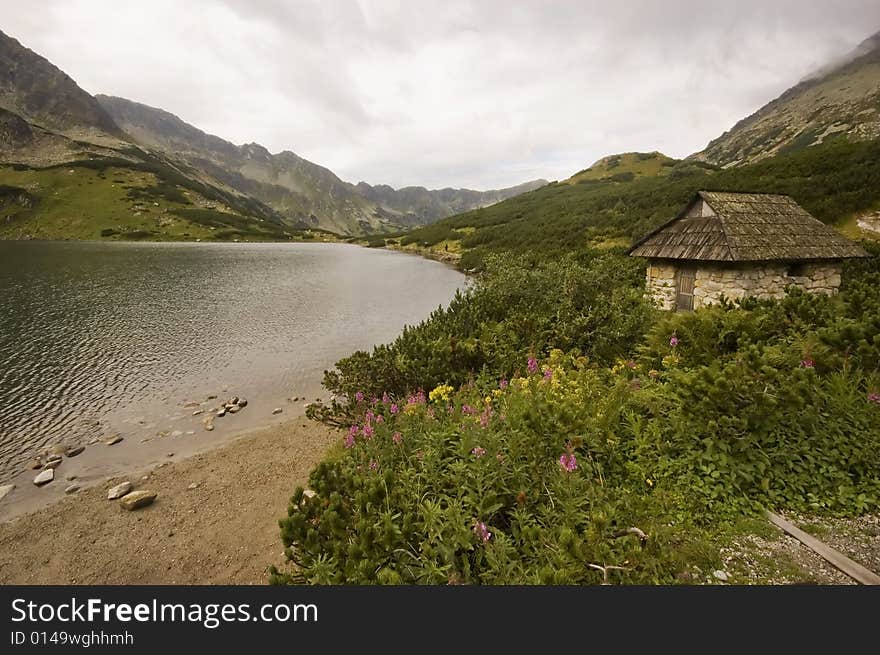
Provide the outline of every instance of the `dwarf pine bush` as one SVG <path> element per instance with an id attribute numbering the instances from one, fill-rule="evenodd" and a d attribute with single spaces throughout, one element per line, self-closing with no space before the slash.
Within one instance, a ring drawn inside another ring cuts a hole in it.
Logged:
<path id="1" fill-rule="evenodd" d="M 852 515 L 880 508 L 880 258 L 849 264 L 839 297 L 815 296 L 793 291 L 783 300 L 728 303 L 684 314 L 658 314 L 644 303 L 635 270 L 616 254 L 593 255 L 537 265 L 501 259 L 471 292 L 388 346 L 347 358 L 327 378 L 328 387 L 345 396 L 322 414 L 346 426 L 339 453 L 317 466 L 308 483 L 313 494 L 298 488 L 280 525 L 291 570 L 274 572 L 274 582 L 344 583 L 493 584 L 672 583 L 690 566 L 711 566 L 708 543 L 718 526 L 764 507 Z"/>

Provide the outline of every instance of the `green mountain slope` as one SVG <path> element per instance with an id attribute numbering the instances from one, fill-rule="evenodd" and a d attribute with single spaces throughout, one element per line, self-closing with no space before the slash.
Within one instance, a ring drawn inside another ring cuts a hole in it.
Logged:
<path id="1" fill-rule="evenodd" d="M 655 151 L 646 153 L 625 153 L 604 157 L 588 168 L 577 173 L 565 181 L 570 184 L 587 183 L 594 181 L 628 182 L 640 177 L 662 176 L 668 173 L 678 160 L 673 159 Z"/>
<path id="2" fill-rule="evenodd" d="M 799 83 L 713 141 L 702 151 L 691 156 L 691 158 L 727 167 L 756 161 L 778 154 L 783 154 L 834 140 L 865 140 L 880 137 L 880 32 L 868 39 L 841 61 L 830 64 L 810 78 Z"/>
<path id="3" fill-rule="evenodd" d="M 670 218 L 700 189 L 787 193 L 819 219 L 829 223 L 851 222 L 854 216 L 880 208 L 880 139 L 866 142 L 835 142 L 729 169 L 721 169 L 697 162 L 678 162 L 663 176 L 646 176 L 622 183 L 608 180 L 577 184 L 556 183 L 487 208 L 465 213 L 413 231 L 399 238 L 401 246 L 462 253 L 461 266 L 466 269 L 478 266 L 487 253 L 505 251 L 528 252 L 548 254 L 581 249 L 587 246 L 624 246 Z"/>
<path id="4" fill-rule="evenodd" d="M 344 234 L 370 234 L 425 224 L 459 212 L 488 205 L 546 184 L 546 180 L 537 180 L 506 189 L 485 191 L 458 189 L 429 190 L 422 187 L 409 187 L 397 190 L 387 185 L 351 184 L 342 180 L 331 171 L 288 151 L 273 154 L 261 145 L 254 143 L 239 146 L 204 132 L 166 111 L 117 97 L 98 95 L 97 99 L 120 126 L 141 144 L 181 158 L 195 168 L 203 170 L 232 187 L 261 200 L 289 219 L 312 226 L 318 226 Z"/>
<path id="5" fill-rule="evenodd" d="M 55 66 L 0 31 L 0 239 L 86 239 L 109 238 L 188 239 L 268 239 L 296 238 L 304 226 L 285 222 L 275 210 L 180 160 L 139 147 L 120 129 L 100 104 Z"/>

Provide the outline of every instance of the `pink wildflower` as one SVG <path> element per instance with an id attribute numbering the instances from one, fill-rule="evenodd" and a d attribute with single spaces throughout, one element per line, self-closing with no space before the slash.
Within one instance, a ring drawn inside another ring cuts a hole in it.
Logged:
<path id="1" fill-rule="evenodd" d="M 509 384 L 508 380 L 504 379 L 501 379 L 499 384 L 499 388 L 503 390 L 507 388 Z"/>
<path id="2" fill-rule="evenodd" d="M 485 455 L 487 451 L 483 448 L 478 446 L 472 449 L 471 453 L 474 457 L 479 458 Z"/>
<path id="3" fill-rule="evenodd" d="M 390 412 L 395 415 L 399 413 L 399 408 L 397 404 L 392 403 L 390 407 Z"/>
<path id="4" fill-rule="evenodd" d="M 543 378 L 546 381 L 550 381 L 552 378 L 553 374 L 552 369 L 549 368 L 544 371 Z"/>
<path id="5" fill-rule="evenodd" d="M 367 439 L 371 439 L 374 434 L 374 430 L 371 425 L 367 424 L 362 429 L 363 436 Z"/>
<path id="6" fill-rule="evenodd" d="M 466 404 L 465 403 L 462 407 L 462 412 L 465 414 L 470 415 L 475 413 L 475 411 L 470 405 Z"/>
<path id="7" fill-rule="evenodd" d="M 368 425 L 369 424 L 374 420 L 376 416 L 372 410 L 367 410 L 366 414 L 365 415 L 365 421 Z"/>
<path id="8" fill-rule="evenodd" d="M 814 368 L 815 364 L 814 360 L 810 358 L 805 358 L 800 363 L 801 367 L 806 368 Z"/>
<path id="9" fill-rule="evenodd" d="M 363 402 L 364 398 L 364 396 L 363 392 L 359 391 L 355 393 L 355 399 L 357 403 L 359 403 Z"/>
<path id="10" fill-rule="evenodd" d="M 371 470 L 376 471 L 378 468 L 378 463 L 374 460 L 370 460 L 369 467 Z"/>
<path id="11" fill-rule="evenodd" d="M 868 394 L 868 401 L 873 403 L 880 404 L 880 392 L 874 392 Z"/>
<path id="12" fill-rule="evenodd" d="M 384 404 L 388 404 L 390 402 L 390 398 L 386 391 L 382 397 L 382 401 Z"/>
<path id="13" fill-rule="evenodd" d="M 344 444 L 345 448 L 349 449 L 355 447 L 355 437 L 350 433 L 344 438 Z"/>
<path id="14" fill-rule="evenodd" d="M 527 361 L 527 369 L 529 373 L 535 373 L 538 369 L 538 364 L 537 360 L 533 357 L 529 357 Z"/>
<path id="15" fill-rule="evenodd" d="M 578 466 L 575 454 L 573 453 L 565 453 L 559 457 L 559 464 L 562 469 L 567 472 L 572 472 L 577 469 Z"/>
<path id="16" fill-rule="evenodd" d="M 392 436 L 392 440 L 395 444 L 399 444 L 402 442 L 403 438 L 402 434 L 400 432 L 396 431 L 395 431 Z"/>
<path id="17" fill-rule="evenodd" d="M 488 529 L 485 523 L 477 520 L 474 524 L 473 529 L 474 534 L 483 542 L 485 543 L 489 541 L 491 537 L 492 533 Z"/>
<path id="18" fill-rule="evenodd" d="M 676 337 L 678 336 L 673 335 L 669 341 L 670 345 L 670 346 L 674 347 L 678 345 L 679 341 L 680 340 Z"/>
<path id="19" fill-rule="evenodd" d="M 384 422 L 384 416 L 380 414 L 376 416 L 375 421 L 378 424 L 380 424 Z"/>

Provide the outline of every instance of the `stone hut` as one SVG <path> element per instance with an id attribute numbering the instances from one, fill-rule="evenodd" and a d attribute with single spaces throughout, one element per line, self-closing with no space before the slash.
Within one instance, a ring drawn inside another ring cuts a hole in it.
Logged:
<path id="1" fill-rule="evenodd" d="M 732 300 L 752 295 L 761 298 L 778 298 L 784 296 L 786 288 L 793 285 L 814 293 L 835 294 L 840 284 L 843 259 L 868 256 L 864 250 L 812 216 L 786 195 L 700 191 L 678 215 L 637 242 L 629 251 L 629 255 L 647 258 L 647 290 L 663 309 L 688 310 L 719 302 L 722 296 Z"/>

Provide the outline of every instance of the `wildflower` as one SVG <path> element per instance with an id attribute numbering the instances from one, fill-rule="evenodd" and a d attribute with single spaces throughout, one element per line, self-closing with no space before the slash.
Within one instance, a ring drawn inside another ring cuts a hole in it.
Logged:
<path id="1" fill-rule="evenodd" d="M 873 403 L 880 404 L 880 393 L 876 392 L 873 392 L 868 394 L 868 401 Z"/>
<path id="2" fill-rule="evenodd" d="M 363 402 L 364 398 L 364 396 L 363 392 L 359 391 L 355 393 L 355 399 L 357 403 L 359 403 Z"/>
<path id="3" fill-rule="evenodd" d="M 429 393 L 428 397 L 431 402 L 440 401 L 449 402 L 450 394 L 455 390 L 449 385 L 444 384 L 438 386 Z"/>
<path id="4" fill-rule="evenodd" d="M 474 457 L 479 458 L 485 455 L 487 451 L 483 448 L 478 446 L 472 449 L 471 453 Z"/>
<path id="5" fill-rule="evenodd" d="M 548 367 L 544 370 L 543 378 L 546 382 L 552 380 L 553 374 L 552 369 Z"/>
<path id="6" fill-rule="evenodd" d="M 384 404 L 388 404 L 390 402 L 390 398 L 386 391 L 382 397 L 382 401 Z"/>
<path id="7" fill-rule="evenodd" d="M 395 444 L 399 444 L 402 442 L 403 438 L 402 434 L 398 431 L 395 431 L 392 435 L 392 440 Z"/>
<path id="8" fill-rule="evenodd" d="M 384 416 L 380 414 L 376 416 L 375 421 L 378 424 L 380 424 L 384 422 Z"/>
<path id="9" fill-rule="evenodd" d="M 527 369 L 530 374 L 535 373 L 538 369 L 538 364 L 537 360 L 533 357 L 529 357 L 527 361 Z"/>
<path id="10" fill-rule="evenodd" d="M 496 454 L 496 459 L 499 463 L 504 464 L 505 462 L 505 457 L 502 452 L 501 454 L 500 452 Z"/>
<path id="11" fill-rule="evenodd" d="M 350 433 L 344 438 L 344 444 L 345 448 L 349 449 L 355 447 L 355 436 Z"/>
<path id="12" fill-rule="evenodd" d="M 678 337 L 674 335 L 670 338 L 669 344 L 673 347 L 675 347 L 678 345 L 679 341 Z"/>
<path id="13" fill-rule="evenodd" d="M 390 407 L 390 412 L 395 415 L 399 413 L 399 408 L 397 404 L 392 403 Z"/>
<path id="14" fill-rule="evenodd" d="M 499 383 L 499 388 L 502 390 L 506 389 L 509 385 L 509 383 L 507 379 L 501 379 Z"/>
<path id="15" fill-rule="evenodd" d="M 479 421 L 480 426 L 485 429 L 488 425 L 491 415 L 491 411 L 484 411 L 481 415 Z"/>
<path id="16" fill-rule="evenodd" d="M 367 410 L 366 414 L 365 415 L 365 420 L 366 424 L 370 424 L 376 417 L 376 416 L 372 410 Z"/>
<path id="17" fill-rule="evenodd" d="M 435 410 L 432 408 L 428 408 L 426 412 L 428 417 L 431 419 L 435 419 Z"/>
<path id="18" fill-rule="evenodd" d="M 468 404 L 464 404 L 462 407 L 462 412 L 465 414 L 470 415 L 475 413 L 475 410 Z"/>
<path id="19" fill-rule="evenodd" d="M 374 460 L 370 460 L 369 464 L 369 468 L 375 472 L 378 468 L 378 463 Z"/>
<path id="20" fill-rule="evenodd" d="M 814 368 L 815 364 L 815 362 L 810 358 L 805 358 L 800 363 L 801 367 L 806 368 L 810 368 L 810 369 Z"/>
<path id="21" fill-rule="evenodd" d="M 567 472 L 572 472 L 577 469 L 578 466 L 575 454 L 574 453 L 568 452 L 560 456 L 559 460 L 559 464 L 562 469 Z"/>
<path id="22" fill-rule="evenodd" d="M 379 400 L 377 397 L 373 396 L 371 399 L 370 404 L 374 407 L 378 405 L 379 404 Z"/>
<path id="23" fill-rule="evenodd" d="M 360 430 L 358 426 L 356 425 L 352 425 L 349 430 L 349 435 L 353 440 L 359 434 Z"/>
<path id="24" fill-rule="evenodd" d="M 659 377 L 659 373 L 656 369 L 652 369 L 648 372 L 648 376 L 653 379 L 655 379 Z"/>
<path id="25" fill-rule="evenodd" d="M 363 436 L 367 439 L 371 439 L 374 434 L 374 430 L 371 425 L 367 424 L 362 429 Z"/>
<path id="26" fill-rule="evenodd" d="M 473 529 L 474 534 L 481 540 L 485 543 L 489 541 L 492 533 L 489 531 L 485 523 L 477 520 L 474 524 Z"/>

